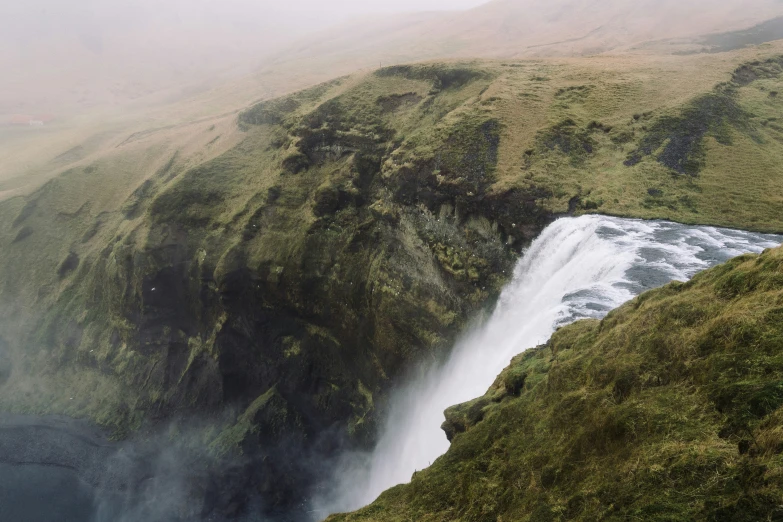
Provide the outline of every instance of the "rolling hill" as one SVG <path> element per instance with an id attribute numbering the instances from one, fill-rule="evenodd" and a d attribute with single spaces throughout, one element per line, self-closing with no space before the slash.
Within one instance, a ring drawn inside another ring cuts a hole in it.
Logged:
<path id="1" fill-rule="evenodd" d="M 0 302 L 3 306 L 3 381 L 0 408 L 21 413 L 57 413 L 90 418 L 122 437 L 198 415 L 210 420 L 183 441 L 216 456 L 241 453 L 247 461 L 236 473 L 241 482 L 218 483 L 205 509 L 223 512 L 237 491 L 256 485 L 275 508 L 297 504 L 321 476 L 309 459 L 327 457 L 342 448 L 371 446 L 385 396 L 405 369 L 423 358 L 439 357 L 472 316 L 495 300 L 521 250 L 557 215 L 591 212 L 783 232 L 783 194 L 779 178 L 783 140 L 778 122 L 783 118 L 783 46 L 778 43 L 731 53 L 678 56 L 626 55 L 534 61 L 462 61 L 394 66 L 338 79 L 222 117 L 126 137 L 102 158 L 83 161 L 24 197 L 12 197 L 0 203 Z"/>
<path id="2" fill-rule="evenodd" d="M 638 48 L 637 54 L 667 54 L 715 49 L 725 51 L 782 37 L 783 32 L 778 22 L 748 36 L 741 31 L 783 15 L 783 7 L 773 0 L 754 0 L 752 10 L 742 2 L 619 2 L 496 0 L 466 12 L 360 17 L 329 30 L 316 31 L 324 16 L 304 13 L 296 17 L 253 11 L 253 16 L 244 16 L 240 0 L 219 11 L 206 5 L 183 18 L 176 2 L 160 13 L 152 3 L 140 3 L 127 13 L 106 7 L 89 12 L 50 9 L 44 12 L 7 6 L 6 20 L 16 20 L 0 33 L 6 52 L 0 55 L 0 63 L 10 79 L 0 98 L 0 198 L 24 194 L 56 174 L 108 154 L 131 134 L 157 132 L 202 119 L 230 114 L 259 99 L 268 99 L 340 76 L 385 65 L 446 58 L 509 58 L 592 55 Z M 51 113 L 58 118 L 46 130 L 10 128 L 1 124 L 15 114 Z M 728 31 L 733 35 L 727 42 L 719 37 Z M 67 72 L 58 66 L 69 62 Z"/>
<path id="3" fill-rule="evenodd" d="M 0 175 L 0 407 L 6 411 L 40 415 L 55 413 L 91 419 L 121 438 L 205 418 L 177 440 L 213 458 L 241 455 L 231 480 L 205 484 L 203 513 L 220 515 L 249 504 L 254 491 L 277 510 L 300 506 L 325 471 L 312 462 L 373 444 L 386 396 L 406 370 L 421 360 L 441 357 L 471 318 L 493 303 L 524 247 L 556 216 L 598 213 L 783 233 L 783 95 L 783 43 L 775 40 L 778 25 L 751 27 L 780 15 L 778 3 L 760 0 L 752 12 L 737 3 L 583 2 L 537 3 L 496 1 L 464 14 L 428 14 L 361 22 L 269 56 L 256 74 L 187 96 L 126 101 L 113 109 L 101 108 L 40 128 L 0 129 L 4 162 Z M 404 515 L 408 502 L 394 497 Z"/>
<path id="4" fill-rule="evenodd" d="M 554 2 L 541 2 L 537 0 L 495 0 L 465 12 L 391 17 L 380 22 L 350 23 L 331 30 L 318 33 L 275 56 L 282 63 L 320 59 L 324 56 L 336 61 L 352 60 L 356 67 L 373 67 L 379 62 L 387 64 L 445 57 L 476 58 L 509 58 L 593 55 L 611 51 L 626 50 L 644 43 L 670 39 L 694 40 L 703 35 L 744 29 L 783 15 L 783 6 L 772 0 L 758 0 L 750 10 L 747 3 L 736 0 L 717 2 L 699 0 L 686 2 L 646 0 L 639 2 L 584 0 L 566 0 Z"/>

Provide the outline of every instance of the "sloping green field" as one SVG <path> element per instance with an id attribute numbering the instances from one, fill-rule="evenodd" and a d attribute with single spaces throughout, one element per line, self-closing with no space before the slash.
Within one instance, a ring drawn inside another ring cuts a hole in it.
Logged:
<path id="1" fill-rule="evenodd" d="M 558 214 L 593 212 L 726 226 L 769 232 L 783 232 L 783 75 L 783 45 L 773 44 L 728 54 L 669 57 L 635 55 L 552 61 L 431 63 L 392 67 L 341 79 L 248 108 L 234 119 L 192 127 L 193 138 L 159 142 L 154 133 L 138 137 L 92 164 L 69 170 L 30 195 L 0 202 L 1 406 L 4 410 L 86 416 L 113 430 L 118 437 L 198 412 L 209 419 L 194 437 L 216 455 L 244 453 L 260 472 L 278 478 L 278 502 L 285 505 L 307 488 L 314 472 L 279 447 L 302 454 L 316 447 L 371 446 L 382 400 L 404 370 L 420 360 L 440 357 L 469 319 L 493 304 L 523 248 Z M 336 439 L 325 444 L 318 438 L 325 432 Z"/>

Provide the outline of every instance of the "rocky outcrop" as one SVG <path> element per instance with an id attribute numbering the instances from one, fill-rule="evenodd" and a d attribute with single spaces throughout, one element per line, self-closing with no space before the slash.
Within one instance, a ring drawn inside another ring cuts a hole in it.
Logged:
<path id="1" fill-rule="evenodd" d="M 131 194 L 110 237 L 95 232 L 106 223 L 85 224 L 81 243 L 57 266 L 56 277 L 66 287 L 23 341 L 30 353 L 35 345 L 56 359 L 59 367 L 43 365 L 39 373 L 98 372 L 123 391 L 102 404 L 103 414 L 86 411 L 122 435 L 192 415 L 211 417 L 211 428 L 200 433 L 213 456 L 244 454 L 243 461 L 232 468 L 233 480 L 213 482 L 206 513 L 239 514 L 258 493 L 270 511 L 300 505 L 321 472 L 312 462 L 323 460 L 343 448 L 371 446 L 386 391 L 405 367 L 418 359 L 439 357 L 468 317 L 497 296 L 521 248 L 553 217 L 536 203 L 543 191 L 518 189 L 492 190 L 500 140 L 500 122 L 470 111 L 426 138 L 435 147 L 427 152 L 400 139 L 399 126 L 413 128 L 436 107 L 447 112 L 462 105 L 492 77 L 482 70 L 427 66 L 382 70 L 377 77 L 404 83 L 404 93 L 378 91 L 378 97 L 363 94 L 364 86 L 344 91 L 339 82 L 249 109 L 238 118 L 248 135 L 240 146 L 217 159 L 179 174 L 172 182 L 169 167 Z M 57 192 L 46 188 L 32 198 L 16 216 L 17 229 L 36 221 L 38 211 L 56 205 Z"/>

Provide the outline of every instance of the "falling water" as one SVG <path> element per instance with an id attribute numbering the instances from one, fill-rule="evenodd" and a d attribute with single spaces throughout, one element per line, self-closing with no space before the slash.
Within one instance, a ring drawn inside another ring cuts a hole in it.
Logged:
<path id="1" fill-rule="evenodd" d="M 707 227 L 692 227 L 666 222 L 654 222 L 595 216 L 563 218 L 550 225 L 531 246 L 518 263 L 512 280 L 503 291 L 493 315 L 484 325 L 467 334 L 454 348 L 447 362 L 426 372 L 393 394 L 389 413 L 381 438 L 372 454 L 345 455 L 337 469 L 334 482 L 337 491 L 332 490 L 318 512 L 319 519 L 329 512 L 352 510 L 372 502 L 381 492 L 395 485 L 409 481 L 412 473 L 428 466 L 448 449 L 448 441 L 440 428 L 445 408 L 482 395 L 514 356 L 527 349 L 546 342 L 556 328 L 582 318 L 598 318 L 642 292 L 674 280 L 687 280 L 697 272 L 747 252 L 758 252 L 781 243 L 782 237 Z"/>

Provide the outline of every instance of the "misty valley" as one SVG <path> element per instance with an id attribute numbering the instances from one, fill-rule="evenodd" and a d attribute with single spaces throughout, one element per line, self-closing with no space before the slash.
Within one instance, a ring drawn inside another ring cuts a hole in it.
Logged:
<path id="1" fill-rule="evenodd" d="M 778 0 L 660 0 L 581 2 L 570 0 L 341 0 L 336 2 L 224 0 L 0 2 L 0 234 L 0 522 L 404 522 L 408 521 L 535 522 L 612 520 L 741 522 L 783 520 L 783 95 L 783 6 Z"/>

